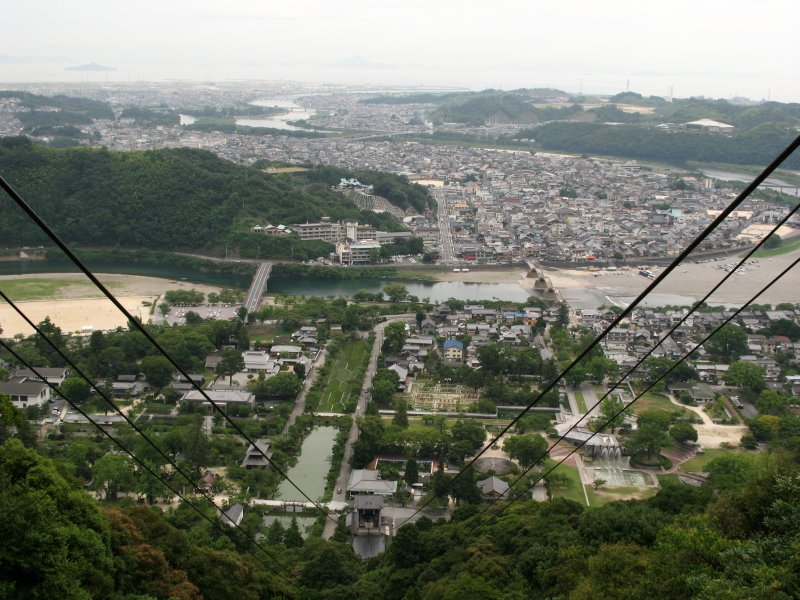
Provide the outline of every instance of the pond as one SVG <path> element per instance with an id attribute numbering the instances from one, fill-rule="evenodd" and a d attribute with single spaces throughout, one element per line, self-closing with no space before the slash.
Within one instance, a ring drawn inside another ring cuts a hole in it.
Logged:
<path id="1" fill-rule="evenodd" d="M 326 479 L 330 466 L 330 457 L 338 430 L 336 427 L 326 426 L 316 428 L 307 436 L 302 445 L 300 457 L 297 462 L 287 473 L 288 477 L 314 501 L 321 499 L 325 489 Z M 280 485 L 275 496 L 275 500 L 283 500 L 303 502 L 307 501 L 303 496 L 288 480 L 284 480 Z"/>

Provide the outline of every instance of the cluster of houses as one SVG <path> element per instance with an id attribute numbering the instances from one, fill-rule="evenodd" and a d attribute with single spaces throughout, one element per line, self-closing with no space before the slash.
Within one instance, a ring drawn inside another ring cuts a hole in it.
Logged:
<path id="1" fill-rule="evenodd" d="M 520 157 L 514 170 L 486 168 L 479 182 L 453 183 L 436 192 L 446 201 L 450 215 L 456 255 L 469 262 L 506 262 L 529 258 L 542 262 L 576 262 L 674 256 L 705 228 L 731 199 L 733 192 L 715 188 L 713 180 L 684 176 L 676 186 L 676 177 L 667 172 L 643 169 L 634 162 L 622 163 L 562 158 L 558 159 L 542 158 L 536 162 Z M 742 204 L 742 209 L 715 229 L 703 246 L 707 250 L 727 249 L 751 241 L 750 237 L 740 235 L 753 224 L 774 222 L 779 206 L 753 197 Z"/>
<path id="2" fill-rule="evenodd" d="M 677 311 L 657 311 L 650 309 L 639 309 L 634 311 L 623 327 L 618 327 L 611 330 L 602 343 L 606 356 L 615 360 L 620 366 L 622 374 L 629 373 L 643 355 L 653 349 L 657 342 L 688 313 L 688 309 Z M 696 346 L 695 339 L 703 337 L 724 323 L 731 315 L 733 311 L 715 311 L 693 313 L 652 352 L 651 356 L 677 358 L 694 349 L 691 362 L 704 384 L 721 384 L 729 365 L 716 363 L 710 359 L 705 348 Z M 800 385 L 787 377 L 784 383 L 781 368 L 774 356 L 779 352 L 791 354 L 795 362 L 800 361 L 800 344 L 785 336 L 747 333 L 747 352 L 738 358 L 764 368 L 766 382 L 769 387 L 794 395 L 800 395 Z M 742 311 L 732 322 L 748 331 L 764 330 L 777 321 L 786 320 L 800 324 L 800 310 L 753 310 Z M 605 329 L 617 315 L 612 310 L 582 309 L 578 314 L 582 325 L 597 333 Z M 704 402 L 713 400 L 714 396 L 707 385 L 693 385 L 688 391 L 696 401 Z"/>

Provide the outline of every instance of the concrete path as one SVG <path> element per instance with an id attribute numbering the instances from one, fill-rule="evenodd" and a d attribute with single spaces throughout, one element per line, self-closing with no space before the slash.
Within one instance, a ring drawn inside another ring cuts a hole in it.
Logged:
<path id="1" fill-rule="evenodd" d="M 306 404 L 306 397 L 308 392 L 313 385 L 317 378 L 319 368 L 324 365 L 327 355 L 327 348 L 323 348 L 318 354 L 312 365 L 311 372 L 307 374 L 301 391 L 296 399 L 294 408 L 288 419 L 282 433 L 287 433 L 290 427 L 295 423 L 298 416 L 304 413 Z"/>

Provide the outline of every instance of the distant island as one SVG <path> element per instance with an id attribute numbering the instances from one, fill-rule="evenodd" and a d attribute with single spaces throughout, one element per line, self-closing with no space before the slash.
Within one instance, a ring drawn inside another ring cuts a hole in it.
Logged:
<path id="1" fill-rule="evenodd" d="M 85 64 L 71 67 L 67 67 L 63 70 L 72 71 L 83 71 L 100 72 L 114 71 L 118 70 L 114 67 L 107 66 L 101 65 L 93 62 Z"/>

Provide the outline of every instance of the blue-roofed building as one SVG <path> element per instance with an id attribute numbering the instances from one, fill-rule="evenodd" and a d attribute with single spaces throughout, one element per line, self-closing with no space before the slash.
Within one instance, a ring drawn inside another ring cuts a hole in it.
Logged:
<path id="1" fill-rule="evenodd" d="M 461 341 L 454 339 L 448 339 L 443 343 L 444 356 L 445 360 L 461 361 L 463 358 L 464 347 Z"/>

